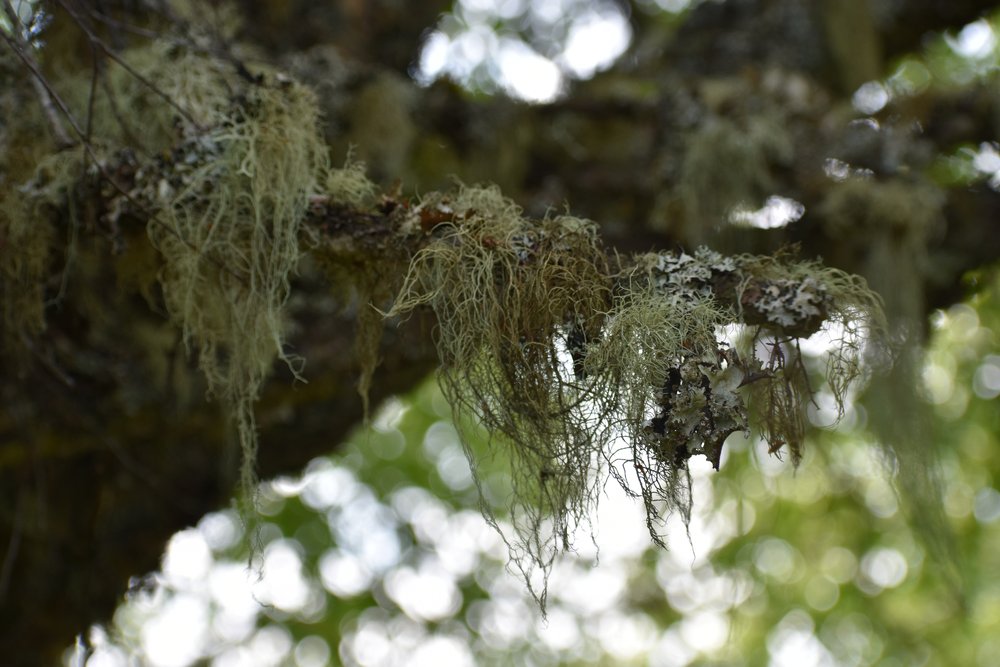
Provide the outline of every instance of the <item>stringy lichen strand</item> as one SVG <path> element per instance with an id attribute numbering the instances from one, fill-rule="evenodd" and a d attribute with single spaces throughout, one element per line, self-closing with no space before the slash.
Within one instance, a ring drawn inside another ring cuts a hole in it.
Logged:
<path id="1" fill-rule="evenodd" d="M 748 431 L 748 392 L 774 452 L 787 444 L 798 462 L 804 430 L 803 406 L 812 393 L 798 357 L 787 363 L 759 359 L 753 346 L 740 352 L 718 336 L 721 326 L 742 320 L 750 322 L 754 340 L 768 336 L 781 351 L 830 320 L 844 332 L 830 357 L 831 386 L 838 401 L 862 370 L 860 330 L 877 336 L 882 329 L 878 298 L 859 280 L 816 263 L 742 256 L 728 258 L 704 249 L 694 254 L 657 253 L 637 257 L 617 273 L 611 273 L 591 223 L 564 216 L 531 223 L 494 187 L 462 188 L 455 198 L 430 198 L 421 205 L 444 215 L 412 262 L 390 317 L 404 315 L 423 305 L 436 314 L 442 389 L 456 410 L 456 422 L 472 416 L 488 434 L 493 452 L 504 451 L 509 459 L 513 490 L 507 506 L 510 535 L 501 530 L 514 562 L 544 610 L 547 578 L 557 553 L 571 549 L 575 529 L 587 523 L 609 474 L 644 502 L 650 534 L 662 546 L 664 515 L 674 511 L 689 521 L 691 504 L 689 457 L 702 454 L 718 468 L 724 441 L 733 431 Z M 477 485 L 481 458 L 469 446 L 469 426 L 460 429 Z M 502 524 L 484 500 L 483 512 L 498 530 Z"/>
<path id="2" fill-rule="evenodd" d="M 289 277 L 299 261 L 299 227 L 318 177 L 326 168 L 326 154 L 319 133 L 317 106 L 310 90 L 290 82 L 271 87 L 260 85 L 248 91 L 247 99 L 233 114 L 187 144 L 188 156 L 199 165 L 180 188 L 162 187 L 166 200 L 158 220 L 149 225 L 149 236 L 166 261 L 161 276 L 168 312 L 182 330 L 186 346 L 198 352 L 198 362 L 212 392 L 220 396 L 229 410 L 243 454 L 241 478 L 246 503 L 252 502 L 257 440 L 253 404 L 275 358 L 281 358 L 296 372 L 298 361 L 284 351 L 282 308 L 289 295 Z"/>

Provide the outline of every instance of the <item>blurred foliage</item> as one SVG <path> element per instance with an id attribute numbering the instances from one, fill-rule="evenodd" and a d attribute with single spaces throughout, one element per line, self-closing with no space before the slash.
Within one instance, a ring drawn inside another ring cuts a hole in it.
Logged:
<path id="1" fill-rule="evenodd" d="M 990 665 L 1000 646 L 995 630 L 1000 624 L 1000 445 L 1000 337 L 1000 270 L 968 276 L 976 296 L 936 315 L 923 373 L 922 397 L 932 414 L 944 467 L 947 512 L 961 552 L 966 598 L 956 601 L 939 579 L 899 508 L 884 465 L 865 430 L 865 410 L 856 402 L 835 430 L 815 428 L 799 469 L 766 453 L 766 443 L 736 435 L 728 440 L 720 473 L 695 465 L 695 511 L 688 531 L 673 517 L 668 551 L 650 546 L 639 506 L 609 489 L 595 522 L 600 550 L 583 548 L 556 566 L 547 621 L 542 621 L 520 579 L 505 571 L 506 549 L 479 514 L 477 493 L 450 418 L 451 411 L 433 381 L 409 396 L 383 404 L 369 429 L 361 430 L 332 457 L 312 461 L 301 477 L 275 480 L 263 486 L 264 568 L 259 577 L 247 572 L 234 513 L 213 514 L 173 539 L 155 582 L 138 582 L 109 635 L 95 628 L 89 664 L 121 664 L 130 655 L 152 664 L 277 665 L 496 664 L 807 665 Z M 484 473 L 484 494 L 499 514 L 509 489 L 503 476 Z M 830 423 L 832 400 L 820 391 L 810 417 L 816 426 Z"/>

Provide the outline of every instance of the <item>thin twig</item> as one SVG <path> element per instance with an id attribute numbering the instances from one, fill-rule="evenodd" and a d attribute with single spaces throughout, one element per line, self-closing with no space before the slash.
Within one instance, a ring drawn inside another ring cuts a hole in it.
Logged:
<path id="1" fill-rule="evenodd" d="M 86 34 L 91 43 L 102 51 L 141 83 L 166 102 L 179 113 L 199 131 L 204 129 L 190 113 L 166 93 L 161 90 L 131 66 L 98 36 L 90 28 L 73 8 L 63 0 L 58 3 L 67 11 L 74 20 L 79 28 Z"/>
<path id="2" fill-rule="evenodd" d="M 66 148 L 74 144 L 60 121 L 59 116 L 54 106 L 49 87 L 40 81 L 40 69 L 31 52 L 31 47 L 24 38 L 22 31 L 23 25 L 9 0 L 3 0 L 4 10 L 11 24 L 10 36 L 6 31 L 0 30 L 0 34 L 8 45 L 18 57 L 35 75 L 32 79 L 32 83 L 49 124 L 60 148 Z"/>

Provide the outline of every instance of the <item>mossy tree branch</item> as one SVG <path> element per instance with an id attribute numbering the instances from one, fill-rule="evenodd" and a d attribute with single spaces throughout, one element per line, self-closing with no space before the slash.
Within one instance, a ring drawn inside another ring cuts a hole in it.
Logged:
<path id="1" fill-rule="evenodd" d="M 856 248 L 841 242 L 844 227 L 893 189 L 937 190 L 919 176 L 928 154 L 947 152 L 956 141 L 986 141 L 996 100 L 985 86 L 956 102 L 933 90 L 892 104 L 879 119 L 883 129 L 873 134 L 837 104 L 847 99 L 824 67 L 812 69 L 756 49 L 715 70 L 698 45 L 737 44 L 743 9 L 719 23 L 697 20 L 679 34 L 667 74 L 659 55 L 624 74 L 615 71 L 576 87 L 566 101 L 530 109 L 507 101 L 471 102 L 446 83 L 418 92 L 399 77 L 325 56 L 321 49 L 287 60 L 317 89 L 335 147 L 355 143 L 376 174 L 428 191 L 441 190 L 449 173 L 496 182 L 531 214 L 514 221 L 527 234 L 514 242 L 488 231 L 473 238 L 452 233 L 484 214 L 473 206 L 456 215 L 453 189 L 412 202 L 392 190 L 353 189 L 348 201 L 328 197 L 321 184 L 295 223 L 306 257 L 282 310 L 290 324 L 283 343 L 308 360 L 305 388 L 280 369 L 261 387 L 256 412 L 261 444 L 258 461 L 262 475 L 293 469 L 341 438 L 364 414 L 355 392 L 358 368 L 351 325 L 361 321 L 363 358 L 383 360 L 370 385 L 373 397 L 409 388 L 435 364 L 428 324 L 390 330 L 381 348 L 371 348 L 372 300 L 387 307 L 415 255 L 447 238 L 458 245 L 457 267 L 473 257 L 509 252 L 496 268 L 523 279 L 539 277 L 516 253 L 537 254 L 547 206 L 569 200 L 577 213 L 601 222 L 601 250 L 590 259 L 608 264 L 610 303 L 630 284 L 647 290 L 620 305 L 613 323 L 630 340 L 660 346 L 679 312 L 654 286 L 672 272 L 656 268 L 698 258 L 680 253 L 633 257 L 630 252 L 683 245 L 693 254 L 694 238 L 760 253 L 799 240 L 807 256 L 822 254 L 841 267 L 858 269 Z M 172 188 L 190 184 L 191 170 L 211 162 L 165 105 L 150 105 L 129 78 L 113 68 L 102 82 L 110 100 L 96 100 L 100 162 L 143 208 L 69 158 L 42 145 L 27 149 L 22 115 L 5 116 L 4 139 L 17 149 L 4 154 L 3 223 L 12 212 L 33 224 L 4 226 L 5 326 L 33 299 L 46 323 L 20 321 L 17 352 L 3 360 L 0 485 L 4 490 L 1 652 L 7 656 L 54 656 L 89 622 L 109 615 L 129 576 L 154 567 L 166 536 L 227 499 L 238 457 L 226 449 L 225 418 L 203 400 L 205 383 L 185 356 L 156 280 L 164 262 L 148 242 L 149 211 L 161 211 Z M 783 335 L 767 340 L 773 353 L 747 372 L 709 344 L 705 330 L 692 330 L 700 345 L 679 353 L 665 366 L 622 365 L 617 376 L 602 376 L 597 361 L 615 351 L 599 347 L 571 362 L 573 386 L 578 372 L 618 388 L 616 405 L 643 417 L 646 406 L 657 411 L 648 426 L 635 418 L 638 440 L 654 446 L 626 454 L 646 472 L 647 505 L 685 501 L 675 473 L 698 450 L 717 462 L 722 432 L 743 427 L 731 404 L 713 403 L 713 424 L 677 406 L 713 402 L 741 383 L 778 405 L 775 422 L 762 424 L 778 440 L 797 433 L 795 382 L 754 381 L 796 367 Z M 721 221 L 700 216 L 698 187 L 726 181 L 682 179 L 688 154 L 729 128 L 757 141 L 736 157 L 761 159 L 748 183 L 754 197 L 780 192 L 803 202 L 807 215 L 785 232 L 732 239 L 710 228 Z M 804 336 L 831 314 L 829 294 L 802 274 L 775 276 L 774 267 L 719 256 L 730 268 L 709 273 L 681 291 L 707 292 L 705 314 Z M 917 239 L 949 262 L 934 262 L 944 299 L 956 295 L 954 275 L 1000 256 L 995 240 L 976 232 L 1000 208 L 996 192 L 954 186 L 932 201 L 948 227 Z M 233 58 L 204 69 L 194 38 L 127 54 L 176 98 L 193 95 L 203 130 L 248 98 L 226 76 Z M 822 172 L 826 156 L 871 169 L 875 179 L 856 201 Z M 540 504 L 559 512 L 558 498 L 588 490 L 572 483 L 542 494 L 561 469 L 542 468 L 532 479 Z M 103 107 L 142 108 L 142 146 L 129 144 L 127 128 Z M 532 370 L 540 343 L 517 330 L 504 344 Z M 975 18 L 979 3 L 920 2 L 906 8 L 963 7 L 956 20 Z M 885 54 L 917 44 L 912 29 L 901 42 L 882 26 Z M 599 339 L 553 319 L 565 343 Z M 666 433 L 700 437 L 693 447 L 664 446 Z M 335 265 L 336 296 L 315 264 Z M 930 11 L 918 28 L 943 27 L 941 12 Z M 753 43 L 787 48 L 771 29 Z M 641 374 L 659 390 L 626 391 Z M 789 320 L 774 305 L 808 304 Z M 860 206 L 823 206 L 833 193 Z M 776 113 L 783 137 L 758 119 Z M 392 133 L 373 109 L 392 109 Z M 66 275 L 64 291 L 46 282 L 55 274 Z M 924 134 L 903 132 L 912 119 L 920 121 Z M 566 450 L 554 461 L 568 465 L 576 451 Z M 7 155 L 29 156 L 15 171 Z M 755 7 L 762 3 L 730 2 L 720 8 Z M 798 2 L 766 3 L 775 13 Z M 251 185 L 239 197 L 268 195 Z M 890 235 L 905 228 L 892 223 L 879 231 Z M 630 86 L 630 78 L 653 81 L 651 86 Z M 166 498 L 179 489 L 181 501 L 170 506 Z M 170 76 L 177 69 L 199 77 Z"/>

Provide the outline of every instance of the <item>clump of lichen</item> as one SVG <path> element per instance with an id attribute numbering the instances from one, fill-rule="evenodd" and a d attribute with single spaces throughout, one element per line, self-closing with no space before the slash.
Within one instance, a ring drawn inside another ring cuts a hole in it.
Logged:
<path id="1" fill-rule="evenodd" d="M 584 519 L 595 497 L 589 491 L 588 471 L 593 467 L 594 444 L 582 406 L 587 397 L 566 348 L 581 348 L 599 331 L 609 305 L 610 287 L 606 260 L 593 223 L 569 216 L 556 216 L 534 223 L 522 217 L 520 209 L 494 187 L 462 187 L 453 199 L 438 198 L 424 202 L 425 219 L 440 218 L 428 244 L 416 254 L 390 316 L 403 315 L 425 304 L 436 314 L 442 388 L 454 407 L 476 416 L 494 442 L 509 445 L 514 492 L 509 509 L 516 537 L 511 544 L 514 562 L 528 574 L 534 564 L 547 573 L 553 554 L 567 544 L 576 522 Z M 491 510 L 483 504 L 489 520 L 496 522 Z M 475 471 L 478 462 L 470 456 Z"/>
<path id="2" fill-rule="evenodd" d="M 331 202 L 361 208 L 370 206 L 375 202 L 377 187 L 367 176 L 365 163 L 348 159 L 343 168 L 331 168 L 327 173 L 323 184 L 325 193 Z"/>
<path id="3" fill-rule="evenodd" d="M 161 182 L 162 209 L 148 227 L 150 238 L 165 260 L 161 276 L 164 298 L 171 317 L 180 326 L 187 347 L 197 352 L 198 362 L 212 392 L 220 396 L 230 412 L 243 453 L 242 480 L 244 491 L 251 496 L 257 439 L 253 406 L 274 359 L 282 359 L 295 371 L 299 363 L 284 350 L 282 308 L 289 295 L 289 278 L 300 258 L 299 229 L 318 178 L 325 170 L 326 153 L 319 135 L 317 106 L 310 91 L 289 81 L 271 85 L 262 83 L 246 89 L 245 98 L 209 130 L 195 135 L 176 154 L 193 167 L 180 183 Z"/>
<path id="4" fill-rule="evenodd" d="M 81 151 L 67 151 L 43 157 L 35 166 L 33 174 L 27 182 L 5 184 L 0 193 L 3 204 L 0 208 L 0 305 L 3 349 L 9 358 L 21 364 L 23 351 L 31 345 L 33 339 L 45 329 L 46 286 L 53 271 L 52 262 L 53 250 L 56 244 L 56 230 L 52 218 L 54 212 L 69 207 L 72 226 L 76 224 L 73 206 L 73 186 L 82 173 Z M 65 275 L 57 289 L 60 295 L 64 287 Z M 67 248 L 67 261 L 74 249 Z"/>
<path id="5" fill-rule="evenodd" d="M 724 363 L 729 357 L 728 345 L 716 339 L 716 328 L 731 318 L 732 313 L 712 296 L 710 282 L 699 282 L 697 264 L 690 255 L 643 255 L 629 271 L 618 276 L 615 303 L 599 342 L 591 347 L 586 363 L 587 373 L 596 378 L 605 411 L 624 438 L 625 446 L 614 449 L 613 441 L 604 444 L 610 471 L 628 492 L 643 498 L 651 537 L 662 546 L 662 521 L 664 513 L 678 511 L 686 522 L 690 515 L 690 479 L 686 471 L 689 457 L 703 454 L 718 468 L 723 441 L 735 430 L 746 430 L 746 419 L 736 390 L 741 378 L 735 365 Z"/>
<path id="6" fill-rule="evenodd" d="M 178 46 L 164 39 L 125 50 L 118 60 L 109 62 L 94 86 L 89 71 L 77 72 L 53 82 L 76 117 L 89 119 L 91 143 L 97 148 L 125 146 L 138 153 L 153 156 L 172 149 L 181 134 L 190 135 L 215 125 L 230 106 L 234 80 L 230 65 Z"/>
<path id="7" fill-rule="evenodd" d="M 683 206 L 684 215 L 682 232 L 686 241 L 694 246 L 710 240 L 712 226 L 726 219 L 732 208 L 740 204 L 755 207 L 764 197 L 773 192 L 774 184 L 772 165 L 786 162 L 790 157 L 792 149 L 788 132 L 776 119 L 763 115 L 750 117 L 738 124 L 730 120 L 712 117 L 689 138 L 681 169 L 678 190 Z"/>
<path id="8" fill-rule="evenodd" d="M 459 415 L 473 416 L 510 460 L 513 491 L 508 506 L 512 535 L 505 535 L 513 560 L 544 607 L 546 578 L 557 553 L 572 547 L 573 531 L 588 520 L 609 474 L 645 503 L 650 536 L 662 545 L 663 514 L 675 511 L 690 518 L 689 458 L 702 454 L 718 468 L 725 439 L 735 431 L 748 431 L 747 393 L 762 417 L 762 431 L 776 453 L 786 443 L 797 463 L 804 431 L 803 406 L 812 393 L 794 341 L 833 321 L 843 333 L 841 346 L 831 356 L 832 387 L 837 400 L 862 370 L 862 334 L 881 331 L 878 298 L 859 280 L 815 263 L 752 257 L 726 258 L 705 249 L 692 255 L 665 253 L 615 260 L 623 267 L 612 273 L 591 223 L 566 216 L 531 222 L 494 188 L 462 188 L 453 199 L 437 196 L 422 203 L 419 212 L 429 236 L 426 246 L 416 254 L 390 316 L 404 315 L 423 305 L 436 313 L 442 388 Z M 725 324 L 748 323 L 753 342 L 769 341 L 770 356 L 760 359 L 753 344 L 739 351 L 719 335 Z M 466 448 L 475 476 L 481 462 Z M 491 508 L 484 503 L 487 519 L 500 526 Z"/>
<path id="9" fill-rule="evenodd" d="M 755 381 L 749 383 L 749 400 L 758 417 L 757 422 L 772 454 L 787 445 L 796 464 L 800 460 L 806 428 L 805 406 L 814 392 L 798 344 L 799 338 L 820 332 L 829 339 L 824 377 L 841 417 L 851 387 L 859 384 L 870 371 L 886 367 L 892 358 L 882 300 L 862 277 L 827 267 L 816 261 L 797 261 L 781 255 L 775 257 L 745 256 L 737 258 L 744 272 L 757 278 L 754 284 L 744 284 L 740 306 L 753 311 L 742 315 L 744 320 L 759 324 L 742 343 L 741 351 Z M 804 331 L 794 323 L 808 324 Z"/>
<path id="10" fill-rule="evenodd" d="M 0 194 L 4 201 L 0 211 L 0 306 L 2 314 L 3 351 L 14 359 L 23 348 L 25 341 L 29 341 L 42 331 L 45 325 L 44 311 L 45 281 L 49 268 L 49 256 L 54 234 L 51 226 L 43 217 L 35 215 L 32 206 L 20 193 L 9 191 Z"/>

